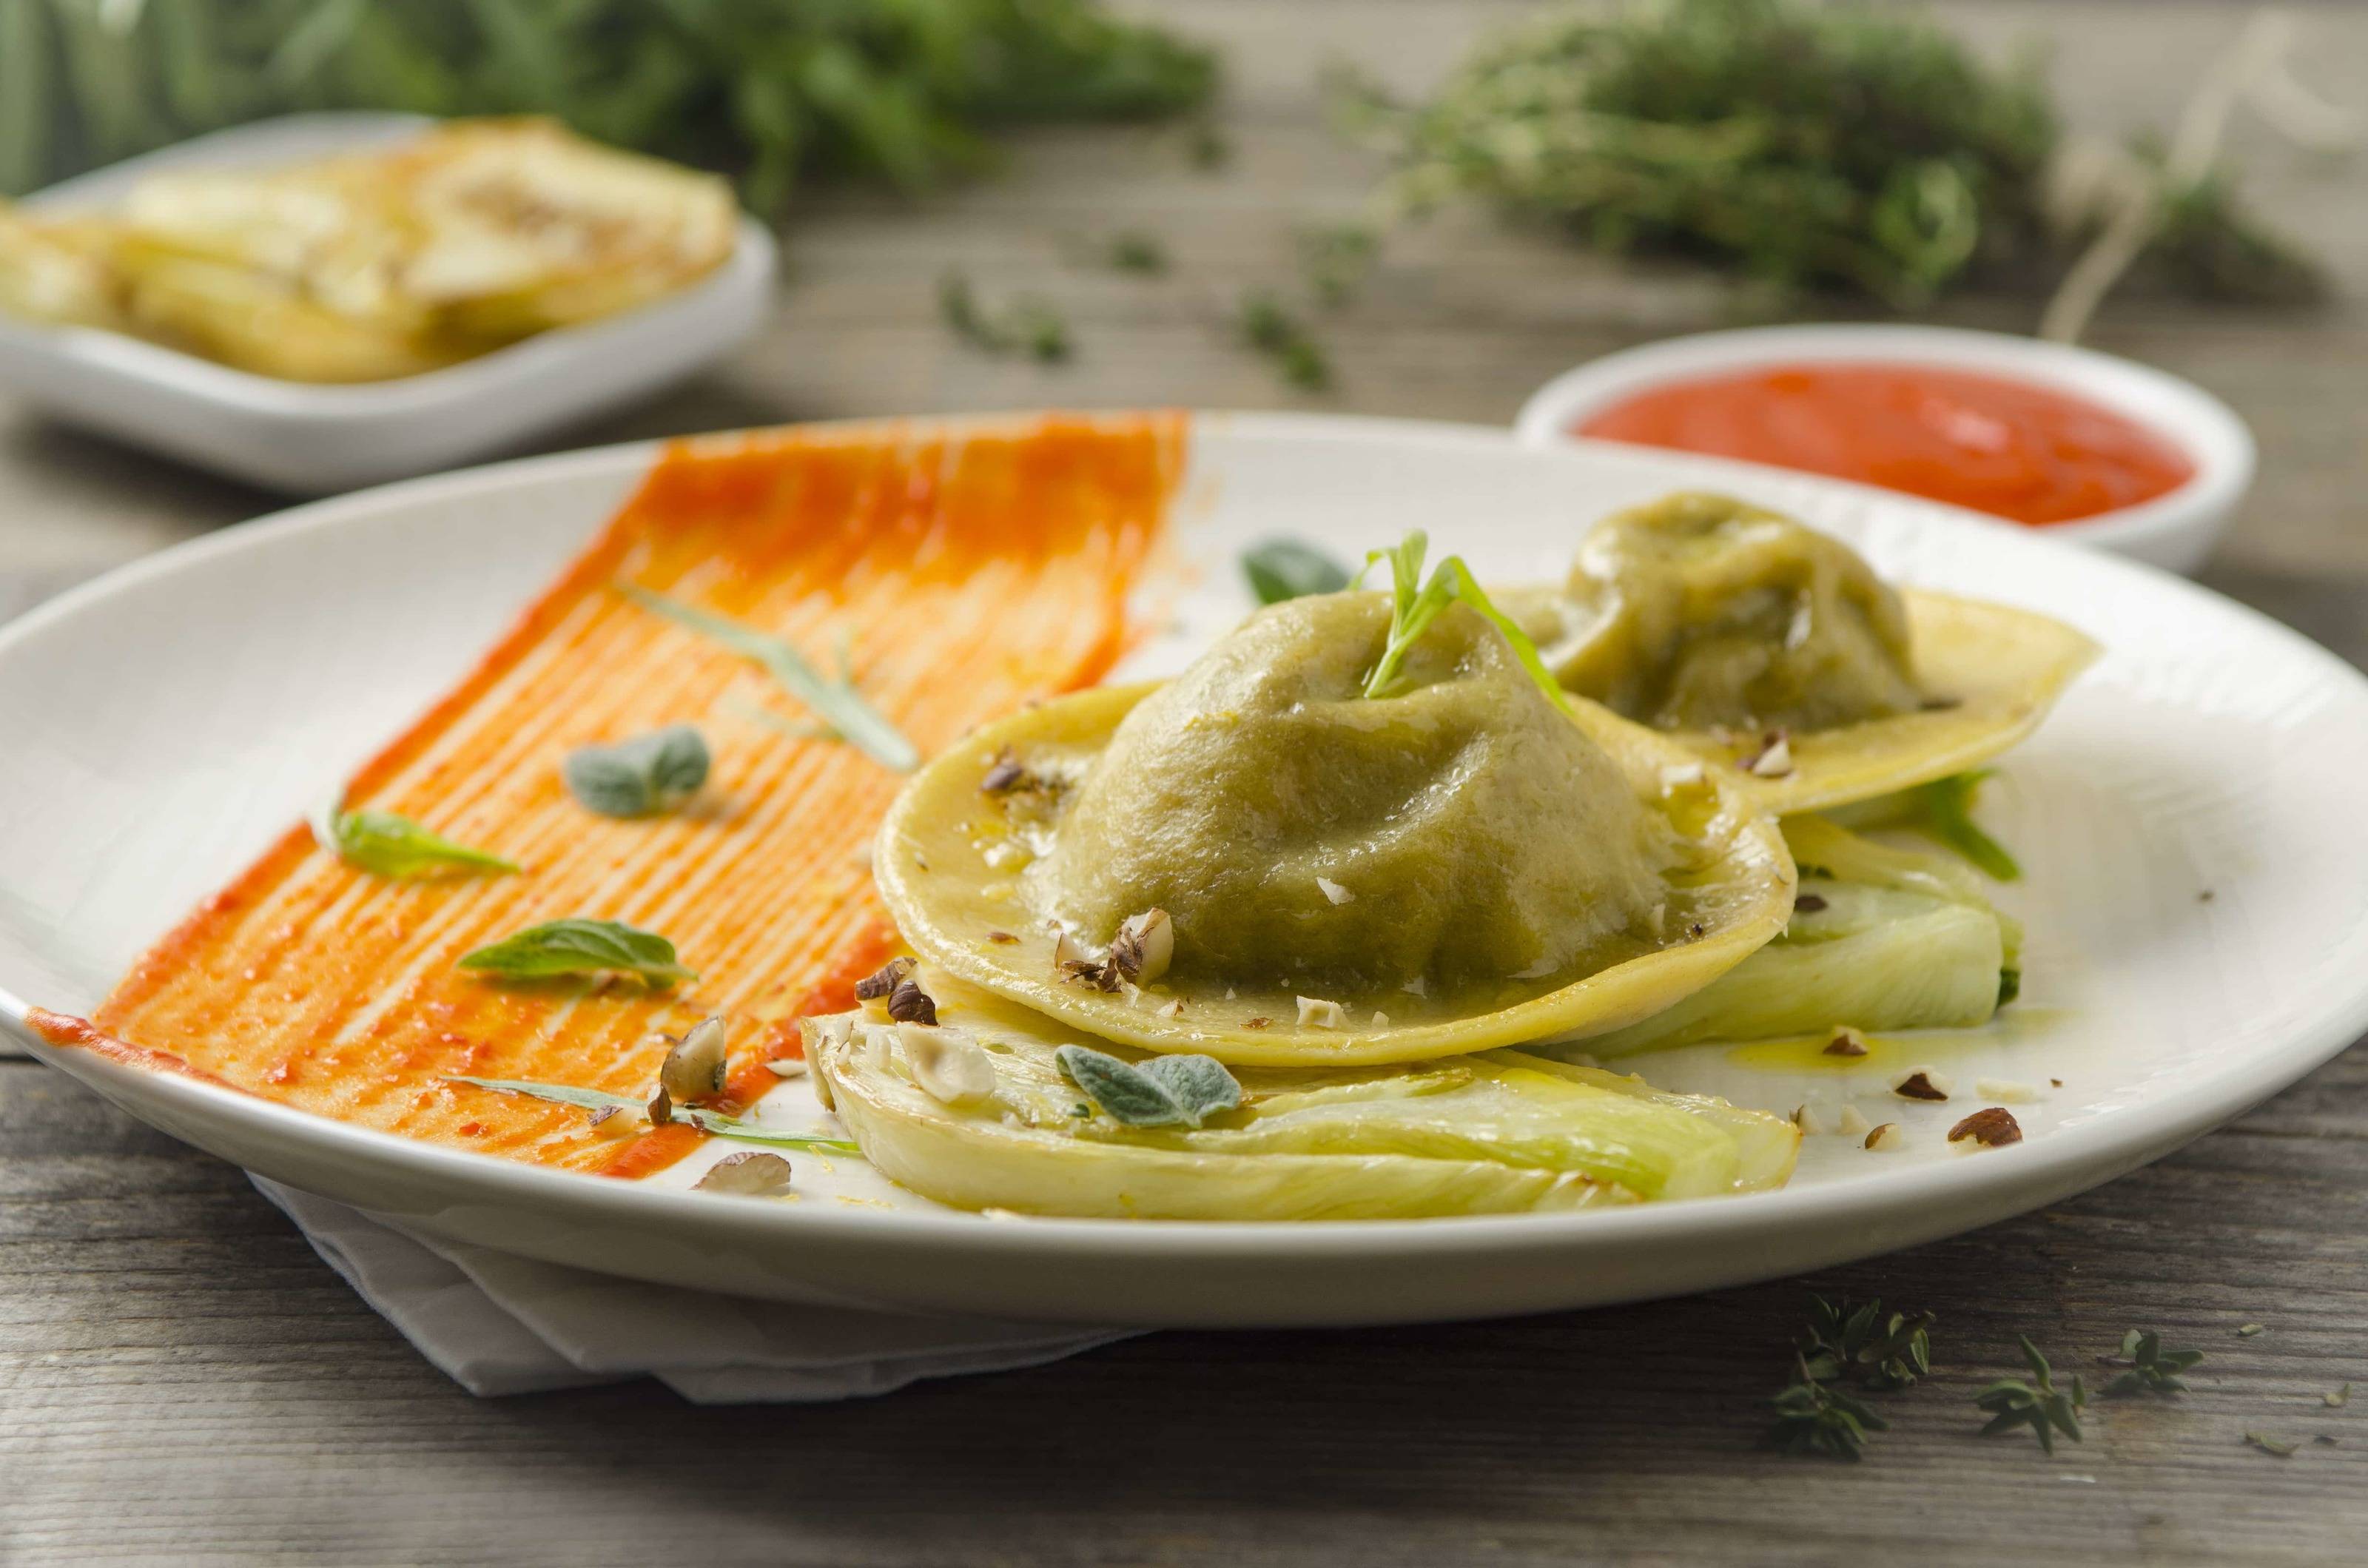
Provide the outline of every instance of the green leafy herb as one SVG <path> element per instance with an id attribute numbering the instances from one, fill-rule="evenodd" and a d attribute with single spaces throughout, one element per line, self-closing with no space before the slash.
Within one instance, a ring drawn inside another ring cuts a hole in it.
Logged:
<path id="1" fill-rule="evenodd" d="M 1205 1055 L 1159 1055 L 1136 1065 L 1090 1048 L 1072 1044 L 1061 1046 L 1055 1055 L 1062 1073 L 1105 1112 L 1124 1125 L 1137 1127 L 1184 1125 L 1198 1128 L 1212 1115 L 1239 1108 L 1241 1086 L 1223 1064 Z"/>
<path id="2" fill-rule="evenodd" d="M 776 680 L 826 723 L 831 733 L 896 772 L 911 772 L 921 760 L 916 746 L 854 687 L 845 649 L 841 649 L 841 667 L 836 678 L 825 678 L 788 642 L 721 616 L 628 583 L 619 590 L 637 604 L 717 642 L 764 667 Z"/>
<path id="3" fill-rule="evenodd" d="M 1105 256 L 1109 266 L 1119 271 L 1152 276 L 1162 275 L 1168 271 L 1170 263 L 1166 246 L 1156 235 L 1138 231 L 1128 231 L 1113 236 L 1109 243 Z"/>
<path id="4" fill-rule="evenodd" d="M 2032 1373 L 2032 1381 L 2009 1378 L 1995 1381 L 1976 1396 L 1975 1403 L 1993 1415 L 1980 1435 L 1993 1436 L 2024 1426 L 2032 1429 L 2042 1449 L 2052 1456 L 2055 1433 L 2059 1432 L 2077 1442 L 2083 1439 L 2077 1414 L 2086 1405 L 2086 1390 L 2078 1374 L 2073 1375 L 2068 1391 L 2056 1388 L 2049 1362 L 2027 1337 L 2021 1338 L 2021 1347 Z"/>
<path id="5" fill-rule="evenodd" d="M 618 744 L 580 747 L 567 755 L 563 765 L 564 780 L 577 801 L 597 813 L 615 817 L 639 817 L 670 811 L 696 793 L 705 783 L 711 766 L 709 748 L 697 727 L 677 723 Z"/>
<path id="6" fill-rule="evenodd" d="M 2120 1351 L 2128 1367 L 2110 1381 L 2102 1392 L 2108 1395 L 2148 1392 L 2166 1394 L 2185 1392 L 2188 1386 L 2180 1375 L 2205 1358 L 2200 1350 L 2164 1351 L 2158 1334 L 2132 1329 L 2124 1335 Z"/>
<path id="7" fill-rule="evenodd" d="M 1072 347 L 1066 322 L 1050 303 L 1033 296 L 1020 296 L 996 309 L 980 303 L 967 278 L 951 273 L 941 280 L 939 291 L 940 313 L 951 329 L 967 344 L 996 358 L 1023 353 L 1042 363 L 1059 363 L 1071 358 Z"/>
<path id="8" fill-rule="evenodd" d="M 1336 77 L 1334 106 L 1346 129 L 1383 149 L 1395 165 L 1370 203 L 1378 222 L 1389 224 L 1463 198 L 1488 203 L 1518 220 L 1550 225 L 1606 254 L 1648 251 L 1700 257 L 1777 287 L 1842 286 L 1911 309 L 1977 276 L 2010 279 L 2060 268 L 2131 199 L 2153 209 L 2139 241 L 2174 285 L 2222 296 L 2283 299 L 2317 289 L 2312 268 L 2237 213 L 2214 169 L 2177 174 L 2140 154 L 2118 190 L 2076 204 L 2055 174 L 2066 142 L 2044 84 L 2032 70 L 1998 71 L 1931 19 L 1861 4 L 1814 4 L 1807 0 L 1664 0 L 1664 4 L 1558 9 L 1483 46 L 1424 103 L 1409 106 L 1351 73 Z"/>
<path id="9" fill-rule="evenodd" d="M 2351 1381 L 2346 1381 L 2337 1389 L 2321 1395 L 2321 1401 L 2324 1405 L 2333 1408 L 2340 1408 L 2348 1404 L 2353 1385 Z"/>
<path id="10" fill-rule="evenodd" d="M 1496 624 L 1535 684 L 1556 706 L 1569 712 L 1570 699 L 1546 668 L 1532 641 L 1521 628 L 1494 606 L 1459 556 L 1440 560 L 1428 583 L 1417 587 L 1428 546 L 1427 534 L 1413 529 L 1396 548 L 1368 553 L 1364 572 L 1385 560 L 1392 569 L 1393 625 L 1383 654 L 1366 678 L 1362 694 L 1369 699 L 1390 695 L 1408 650 L 1452 603 L 1463 602 Z"/>
<path id="11" fill-rule="evenodd" d="M 666 987 L 698 976 L 677 961 L 674 945 L 665 937 L 616 921 L 572 917 L 540 924 L 468 953 L 458 960 L 459 968 L 507 979 L 537 979 L 609 972 L 632 973 L 654 987 Z"/>
<path id="12" fill-rule="evenodd" d="M 398 880 L 484 873 L 516 873 L 520 868 L 508 859 L 454 842 L 434 833 L 406 816 L 386 811 L 339 811 L 329 816 L 324 845 L 346 862 L 373 874 Z M 316 823 L 315 837 L 323 836 Z"/>
<path id="13" fill-rule="evenodd" d="M 2301 1447 L 2298 1442 L 2277 1439 L 2257 1431 L 2248 1430 L 2244 1433 L 2243 1442 L 2275 1457 L 2289 1458 Z"/>
<path id="14" fill-rule="evenodd" d="M 1930 1312 L 1884 1314 L 1879 1299 L 1856 1306 L 1846 1299 L 1837 1304 L 1814 1295 L 1810 1324 L 1800 1343 L 1801 1361 L 1809 1376 L 1824 1383 L 1849 1378 L 1871 1389 L 1895 1390 L 1909 1386 L 1930 1372 L 1929 1330 L 1936 1316 Z"/>
<path id="15" fill-rule="evenodd" d="M 1323 347 L 1299 319 L 1270 293 L 1259 292 L 1246 296 L 1239 309 L 1238 324 L 1244 342 L 1271 361 L 1287 384 L 1306 392 L 1324 392 L 1334 384 L 1330 362 Z"/>
<path id="16" fill-rule="evenodd" d="M 1296 597 L 1337 592 L 1348 586 L 1351 574 L 1333 558 L 1309 545 L 1289 539 L 1272 539 L 1244 551 L 1240 562 L 1252 592 L 1262 605 L 1270 605 Z"/>
<path id="17" fill-rule="evenodd" d="M 1855 1461 L 1861 1458 L 1869 1432 L 1886 1430 L 1889 1424 L 1865 1403 L 1839 1390 L 1827 1387 L 1814 1377 L 1807 1363 L 1795 1357 L 1796 1381 L 1770 1401 L 1779 1415 L 1768 1432 L 1768 1440 L 1783 1452 L 1817 1454 Z"/>
<path id="18" fill-rule="evenodd" d="M 2248 1323 L 2238 1327 L 2234 1333 L 2239 1337 L 2253 1337 L 2267 1332 L 2265 1325 L 2256 1323 Z"/>
<path id="19" fill-rule="evenodd" d="M 0 6 L 0 191 L 15 192 L 225 124 L 302 109 L 380 109 L 435 114 L 551 113 L 600 140 L 738 174 L 750 205 L 772 211 L 805 176 L 860 176 L 917 190 L 989 164 L 988 131 L 1022 122 L 1145 119 L 1199 111 L 1217 78 L 1212 53 L 1162 30 L 1114 18 L 1094 0 L 839 0 L 829 3 L 652 4 L 649 0 L 155 0 L 128 5 L 83 0 L 11 0 Z"/>
<path id="20" fill-rule="evenodd" d="M 1188 128 L 1185 150 L 1188 162 L 1202 172 L 1213 172 L 1223 169 L 1231 163 L 1234 152 L 1232 142 L 1216 125 L 1206 119 L 1198 119 Z"/>
<path id="21" fill-rule="evenodd" d="M 1361 285 L 1378 255 L 1379 235 L 1372 226 L 1362 223 L 1344 223 L 1304 230 L 1297 238 L 1303 275 L 1315 298 L 1327 307 L 1346 303 Z"/>
<path id="22" fill-rule="evenodd" d="M 860 1155 L 860 1146 L 852 1141 L 816 1135 L 785 1133 L 759 1128 L 739 1118 L 698 1107 L 675 1105 L 670 1108 L 672 1119 L 688 1123 L 715 1136 L 769 1146 Z M 594 1110 L 608 1110 L 638 1115 L 647 1109 L 643 1101 L 632 1096 L 567 1085 L 525 1081 L 458 1076 L 450 1080 L 487 1090 L 528 1096 Z"/>

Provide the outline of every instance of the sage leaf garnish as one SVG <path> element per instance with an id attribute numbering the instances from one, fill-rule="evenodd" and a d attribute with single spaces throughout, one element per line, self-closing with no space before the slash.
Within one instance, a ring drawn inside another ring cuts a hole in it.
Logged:
<path id="1" fill-rule="evenodd" d="M 705 783 L 711 768 L 710 750 L 697 727 L 677 723 L 620 743 L 583 746 L 569 753 L 563 763 L 563 777 L 571 793 L 584 807 L 598 814 L 626 819 L 668 812 L 694 795 Z"/>
<path id="2" fill-rule="evenodd" d="M 1393 624 L 1383 655 L 1366 678 L 1362 694 L 1369 699 L 1390 696 L 1407 652 L 1431 623 L 1453 603 L 1463 602 L 1496 624 L 1535 684 L 1559 708 L 1570 712 L 1570 699 L 1544 665 L 1533 642 L 1520 627 L 1494 606 L 1460 557 L 1451 556 L 1440 561 L 1428 584 L 1418 586 L 1429 540 L 1423 530 L 1412 530 L 1395 549 L 1371 551 L 1359 580 L 1376 564 L 1387 561 L 1392 572 Z"/>
<path id="3" fill-rule="evenodd" d="M 789 642 L 721 616 L 632 584 L 620 584 L 619 590 L 636 604 L 719 642 L 762 666 L 782 686 L 819 717 L 831 733 L 893 770 L 910 773 L 921 759 L 916 746 L 854 687 L 844 662 L 837 677 L 824 677 Z"/>
<path id="4" fill-rule="evenodd" d="M 605 972 L 632 973 L 655 988 L 698 978 L 695 972 L 678 963 L 674 945 L 665 937 L 616 921 L 570 917 L 541 923 L 464 955 L 457 961 L 460 968 L 511 979 L 536 979 Z"/>
<path id="5" fill-rule="evenodd" d="M 860 1147 L 854 1141 L 814 1135 L 787 1133 L 758 1128 L 739 1118 L 695 1107 L 673 1106 L 670 1119 L 689 1124 L 715 1136 L 764 1145 L 847 1154 L 860 1154 Z M 634 1115 L 646 1113 L 646 1103 L 635 1096 L 555 1084 L 529 1081 L 456 1076 L 449 1080 L 495 1092 L 518 1095 L 591 1110 L 610 1110 Z"/>
<path id="6" fill-rule="evenodd" d="M 2019 1343 L 2032 1375 L 2032 1381 L 2009 1378 L 1996 1381 L 1976 1395 L 1975 1403 L 1993 1416 L 1982 1429 L 1981 1436 L 1994 1436 L 2025 1425 L 2032 1429 L 2043 1450 L 2052 1456 L 2056 1431 L 2077 1442 L 2083 1437 L 2077 1415 L 2085 1406 L 2088 1397 L 2080 1376 L 2074 1374 L 2068 1391 L 2060 1389 L 2054 1383 L 2050 1363 L 2025 1335 Z"/>
<path id="7" fill-rule="evenodd" d="M 1125 1126 L 1143 1127 L 1186 1125 L 1199 1129 L 1210 1116 L 1238 1108 L 1241 1102 L 1241 1085 L 1223 1064 L 1205 1055 L 1158 1056 L 1138 1065 L 1087 1047 L 1070 1044 L 1060 1047 L 1055 1055 L 1062 1073 L 1102 1110 Z"/>
<path id="8" fill-rule="evenodd" d="M 1349 571 L 1327 554 L 1297 540 L 1278 538 L 1255 546 L 1241 555 L 1241 565 L 1252 591 L 1261 605 L 1270 605 L 1301 597 L 1334 593 L 1345 588 L 1351 578 Z"/>
<path id="9" fill-rule="evenodd" d="M 395 880 L 415 880 L 437 876 L 518 872 L 520 868 L 510 860 L 445 838 L 407 817 L 388 811 L 338 811 L 328 816 L 325 846 L 344 861 L 368 872 Z M 321 837 L 321 824 L 315 823 L 315 837 Z"/>

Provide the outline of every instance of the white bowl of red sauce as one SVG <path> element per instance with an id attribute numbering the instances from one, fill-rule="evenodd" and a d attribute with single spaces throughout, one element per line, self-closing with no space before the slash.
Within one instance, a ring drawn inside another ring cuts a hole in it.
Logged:
<path id="1" fill-rule="evenodd" d="M 1596 359 L 1551 381 L 1523 405 L 1516 428 L 1532 445 L 1590 437 L 1664 447 L 1828 475 L 1926 497 L 2182 573 L 2200 565 L 2251 483 L 2257 453 L 2249 429 L 2224 403 L 2189 381 L 2112 355 L 2009 335 L 1926 326 L 1839 324 L 1722 331 L 1658 342 Z"/>

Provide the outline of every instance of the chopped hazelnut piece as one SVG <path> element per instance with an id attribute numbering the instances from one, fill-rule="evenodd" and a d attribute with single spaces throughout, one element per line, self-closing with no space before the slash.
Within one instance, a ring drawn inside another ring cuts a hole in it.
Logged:
<path id="1" fill-rule="evenodd" d="M 1124 980 L 1138 984 L 1154 983 L 1164 976 L 1172 962 L 1174 949 L 1173 923 L 1164 910 L 1153 908 L 1122 921 L 1110 949 L 1109 964 Z"/>
<path id="2" fill-rule="evenodd" d="M 891 1018 L 899 1022 L 935 1026 L 938 1020 L 934 1001 L 915 981 L 908 977 L 898 982 L 887 998 L 886 1009 Z"/>
<path id="3" fill-rule="evenodd" d="M 809 1070 L 809 1065 L 803 1058 L 793 1056 L 780 1056 L 768 1059 L 764 1065 L 777 1076 L 785 1079 L 805 1076 Z"/>
<path id="4" fill-rule="evenodd" d="M 998 1079 L 991 1059 L 966 1028 L 927 1026 L 916 1022 L 899 1022 L 895 1033 L 906 1066 L 915 1083 L 928 1096 L 951 1108 L 961 1108 L 982 1104 L 995 1097 Z"/>
<path id="5" fill-rule="evenodd" d="M 1171 996 L 1156 1010 L 1158 1016 L 1169 1018 L 1180 1017 L 1184 1010 L 1184 999 L 1180 996 Z"/>
<path id="6" fill-rule="evenodd" d="M 1318 889 L 1331 904 L 1338 906 L 1352 903 L 1357 895 L 1343 885 L 1319 875 L 1315 880 Z"/>
<path id="7" fill-rule="evenodd" d="M 1977 1111 L 1963 1119 L 1951 1130 L 1947 1139 L 1953 1144 L 1968 1139 L 1984 1147 L 1997 1147 L 2021 1142 L 2023 1135 L 2013 1115 L 2002 1107 L 1991 1107 Z"/>
<path id="8" fill-rule="evenodd" d="M 1761 736 L 1757 749 L 1739 762 L 1742 768 L 1756 777 L 1766 778 L 1778 778 L 1789 776 L 1794 769 L 1788 733 L 1780 728 L 1768 731 Z"/>
<path id="9" fill-rule="evenodd" d="M 854 988 L 854 996 L 862 1001 L 880 1000 L 889 997 L 914 967 L 914 960 L 901 956 L 893 959 L 874 972 L 857 983 Z"/>
<path id="10" fill-rule="evenodd" d="M 762 1152 L 740 1152 L 723 1158 L 693 1185 L 693 1189 L 745 1196 L 769 1196 L 786 1189 L 791 1182 L 791 1168 L 788 1161 L 778 1154 Z"/>
<path id="11" fill-rule="evenodd" d="M 1866 1134 L 1863 1148 L 1873 1152 L 1896 1152 L 1905 1146 L 1905 1135 L 1896 1122 L 1886 1122 L 1874 1127 Z"/>
<path id="12" fill-rule="evenodd" d="M 1348 1018 L 1344 1008 L 1337 1002 L 1325 999 L 1298 996 L 1296 1000 L 1298 1012 L 1297 1022 L 1299 1026 L 1326 1028 L 1343 1028 L 1348 1027 Z"/>
<path id="13" fill-rule="evenodd" d="M 2034 1086 L 2019 1081 L 1986 1078 L 1979 1078 L 1975 1085 L 1976 1094 L 1981 1097 L 2008 1104 L 2033 1102 L 2041 1096 Z"/>
<path id="14" fill-rule="evenodd" d="M 1838 1131 L 1843 1135 L 1856 1137 L 1862 1136 L 1871 1131 L 1871 1125 L 1854 1103 L 1846 1103 L 1840 1114 Z"/>
<path id="15" fill-rule="evenodd" d="M 1929 1067 L 1916 1067 L 1893 1083 L 1892 1093 L 1902 1099 L 1942 1103 L 1948 1099 L 1952 1086 L 1949 1080 Z"/>
<path id="16" fill-rule="evenodd" d="M 1812 892 L 1796 893 L 1793 907 L 1795 914 L 1806 914 L 1821 912 L 1827 907 L 1827 901 L 1821 895 Z"/>
<path id="17" fill-rule="evenodd" d="M 646 1114 L 653 1126 L 664 1126 L 673 1121 L 672 1102 L 666 1087 L 661 1084 L 655 1089 L 646 1108 Z"/>
<path id="18" fill-rule="evenodd" d="M 1701 784 L 1704 777 L 1704 768 L 1699 761 L 1664 766 L 1658 775 L 1660 785 L 1664 793 Z"/>
<path id="19" fill-rule="evenodd" d="M 986 935 L 986 939 L 991 943 L 998 945 L 1013 945 L 1018 943 L 1019 938 L 1011 933 L 1000 930 L 990 930 Z"/>
<path id="20" fill-rule="evenodd" d="M 600 1109 L 592 1116 L 587 1123 L 588 1130 L 604 1138 L 618 1138 L 627 1136 L 638 1131 L 641 1119 L 612 1105 Z"/>
<path id="21" fill-rule="evenodd" d="M 1846 1026 L 1835 1028 L 1821 1054 L 1852 1058 L 1867 1056 L 1870 1048 L 1862 1036 L 1856 1030 Z"/>
<path id="22" fill-rule="evenodd" d="M 1798 1131 L 1804 1135 L 1820 1135 L 1826 1131 L 1821 1119 L 1814 1109 L 1804 1103 L 1795 1108 L 1790 1119 Z"/>
<path id="23" fill-rule="evenodd" d="M 660 1071 L 660 1086 L 672 1100 L 689 1102 L 723 1094 L 728 1067 L 727 1028 L 723 1017 L 711 1017 L 695 1025 L 672 1045 Z"/>
<path id="24" fill-rule="evenodd" d="M 1267 1028 L 1270 1025 L 1272 1020 L 1267 1017 L 1259 1016 L 1244 1020 L 1242 1028 L 1252 1030 Z"/>

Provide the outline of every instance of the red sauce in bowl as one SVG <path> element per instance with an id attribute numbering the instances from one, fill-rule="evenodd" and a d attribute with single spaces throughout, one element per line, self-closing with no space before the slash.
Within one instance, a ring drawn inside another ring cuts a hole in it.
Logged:
<path id="1" fill-rule="evenodd" d="M 1879 485 L 2036 526 L 2082 519 L 2154 499 L 2185 483 L 2195 472 L 2191 459 L 2164 437 L 2094 403 L 2032 383 L 1930 366 L 1862 361 L 1782 365 L 1661 384 L 1628 396 L 1578 421 L 1572 434 L 1751 460 Z"/>

